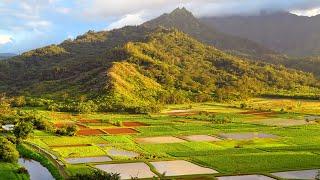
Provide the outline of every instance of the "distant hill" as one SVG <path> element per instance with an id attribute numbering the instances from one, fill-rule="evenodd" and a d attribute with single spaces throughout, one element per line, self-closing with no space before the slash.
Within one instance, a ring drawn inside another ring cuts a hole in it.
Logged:
<path id="1" fill-rule="evenodd" d="M 16 56 L 16 54 L 10 53 L 0 53 L 0 60 L 9 58 L 15 56 Z"/>
<path id="2" fill-rule="evenodd" d="M 258 43 L 270 49 L 292 56 L 309 56 L 320 55 L 320 15 L 312 17 L 304 17 L 285 12 L 280 12 L 276 13 L 261 13 L 260 15 L 250 16 L 241 16 L 219 17 L 210 17 L 202 18 L 201 22 L 216 29 L 225 33 L 240 37 L 245 38 Z"/>
<path id="3" fill-rule="evenodd" d="M 90 31 L 83 35 L 79 36 L 74 40 L 68 40 L 58 45 L 53 45 L 33 50 L 0 62 L 0 92 L 6 92 L 7 94 L 49 98 L 59 101 L 67 99 L 73 100 L 77 99 L 92 100 L 99 105 L 100 110 L 111 110 L 137 112 L 146 112 L 158 105 L 164 103 L 202 102 L 214 99 L 227 100 L 242 99 L 252 95 L 260 95 L 283 91 L 288 95 L 296 93 L 303 93 L 318 89 L 320 81 L 310 74 L 279 66 L 249 61 L 240 57 L 226 53 L 212 46 L 207 45 L 176 29 L 169 29 L 162 27 L 152 27 L 148 25 L 131 26 L 109 31 L 94 32 Z"/>
<path id="4" fill-rule="evenodd" d="M 274 56 L 283 56 L 274 51 L 264 47 L 259 44 L 249 40 L 245 38 L 240 38 L 236 36 L 226 34 L 224 31 L 220 31 L 213 27 L 202 22 L 194 16 L 191 12 L 184 8 L 178 8 L 169 14 L 164 14 L 157 18 L 147 22 L 142 25 L 154 28 L 160 26 L 168 28 L 175 28 L 184 32 L 190 35 L 200 41 L 207 44 L 215 46 L 217 48 L 239 56 L 257 59 L 267 59 Z"/>

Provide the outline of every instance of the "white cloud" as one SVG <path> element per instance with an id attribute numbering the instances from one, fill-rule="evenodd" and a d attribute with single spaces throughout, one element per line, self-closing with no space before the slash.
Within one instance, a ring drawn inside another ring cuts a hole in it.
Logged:
<path id="1" fill-rule="evenodd" d="M 84 17 L 91 20 L 98 18 L 110 19 L 111 18 L 119 18 L 129 14 L 135 14 L 142 11 L 145 12 L 143 18 L 147 20 L 157 16 L 162 13 L 170 11 L 177 7 L 183 6 L 192 11 L 197 16 L 214 16 L 238 14 L 254 14 L 258 13 L 262 10 L 279 11 L 290 11 L 296 9 L 308 9 L 318 7 L 320 7 L 320 0 L 93 0 L 88 4 L 88 0 L 79 0 L 79 4 L 82 4 L 83 13 Z"/>
<path id="2" fill-rule="evenodd" d="M 8 35 L 1 35 L 0 33 L 0 45 L 3 45 L 13 42 L 12 36 Z"/>
<path id="3" fill-rule="evenodd" d="M 306 16 L 310 17 L 315 16 L 319 14 L 320 14 L 320 8 L 312 8 L 314 9 L 302 10 L 294 10 L 290 12 L 299 16 Z"/>
<path id="4" fill-rule="evenodd" d="M 119 28 L 124 26 L 131 25 L 139 25 L 143 23 L 144 21 L 144 19 L 142 18 L 140 13 L 136 14 L 129 14 L 125 16 L 119 20 L 110 24 L 110 25 L 106 28 L 110 30 L 111 29 Z"/>

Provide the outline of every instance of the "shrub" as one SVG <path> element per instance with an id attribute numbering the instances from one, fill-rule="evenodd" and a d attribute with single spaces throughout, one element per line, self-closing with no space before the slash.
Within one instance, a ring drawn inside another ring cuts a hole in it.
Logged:
<path id="1" fill-rule="evenodd" d="M 108 173 L 98 170 L 93 171 L 91 174 L 78 174 L 71 178 L 73 180 L 120 180 L 120 178 L 119 174 Z"/>
<path id="2" fill-rule="evenodd" d="M 66 126 L 58 129 L 56 130 L 56 134 L 63 136 L 73 136 L 77 134 L 75 133 L 79 130 L 78 129 L 76 125 L 69 125 L 71 126 Z"/>
<path id="3" fill-rule="evenodd" d="M 33 130 L 33 124 L 30 122 L 19 122 L 14 128 L 14 135 L 15 135 L 17 139 L 26 139 Z"/>
<path id="4" fill-rule="evenodd" d="M 19 174 L 28 174 L 28 170 L 26 168 L 22 167 L 18 169 L 17 172 Z"/>
<path id="5" fill-rule="evenodd" d="M 0 158 L 2 161 L 9 162 L 17 162 L 17 161 L 19 157 L 19 153 L 16 149 L 15 145 L 11 142 L 9 141 L 5 138 L 4 137 L 0 137 Z"/>
<path id="6" fill-rule="evenodd" d="M 36 118 L 33 122 L 34 127 L 38 130 L 44 130 L 48 132 L 52 132 L 54 128 L 52 124 L 50 122 L 42 120 L 43 119 Z"/>
<path id="7" fill-rule="evenodd" d="M 76 110 L 76 112 L 83 113 L 87 113 L 96 112 L 98 110 L 98 106 L 91 100 L 90 100 L 86 102 L 82 102 L 78 103 Z"/>
<path id="8" fill-rule="evenodd" d="M 17 96 L 19 97 L 15 97 L 12 102 L 12 106 L 15 107 L 24 107 L 26 104 L 26 100 L 24 96 Z"/>

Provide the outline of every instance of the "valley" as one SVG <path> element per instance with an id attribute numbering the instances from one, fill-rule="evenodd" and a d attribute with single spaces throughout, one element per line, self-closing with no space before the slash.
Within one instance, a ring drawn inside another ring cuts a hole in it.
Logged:
<path id="1" fill-rule="evenodd" d="M 23 112 L 35 113 L 57 127 L 76 125 L 79 129 L 74 137 L 60 137 L 47 131 L 36 130 L 23 144 L 24 148 L 43 153 L 48 153 L 65 172 L 68 177 L 81 173 L 90 173 L 96 168 L 112 172 L 122 172 L 122 178 L 141 177 L 153 178 L 159 176 L 163 178 L 192 179 L 212 179 L 226 176 L 254 174 L 277 179 L 282 178 L 273 173 L 286 171 L 316 169 L 320 166 L 319 144 L 320 140 L 318 136 L 319 127 L 320 109 L 312 109 L 307 107 L 320 107 L 319 101 L 279 99 L 252 99 L 245 109 L 240 103 L 204 103 L 177 105 L 169 105 L 162 112 L 145 115 L 138 115 L 106 113 L 74 114 L 49 111 L 39 108 L 21 108 Z M 181 165 L 188 162 L 194 164 L 186 166 L 192 168 L 184 172 L 185 165 Z M 158 167 L 157 163 L 175 163 L 175 164 Z M 307 121 L 311 113 L 319 119 Z M 135 170 L 129 171 L 131 163 L 139 163 L 134 166 Z M 140 167 L 144 170 L 140 172 L 136 167 Z M 112 129 L 117 129 L 117 131 L 108 131 Z"/>
<path id="2" fill-rule="evenodd" d="M 17 180 L 40 180 L 44 179 L 69 180 L 167 179 L 184 180 L 205 180 L 210 179 L 227 180 L 320 179 L 320 96 L 319 59 L 316 52 L 318 47 L 290 48 L 293 43 L 279 29 L 283 44 L 275 47 L 273 36 L 278 33 L 269 32 L 270 42 L 264 43 L 264 39 L 250 37 L 256 29 L 242 33 L 235 28 L 223 25 L 231 21 L 233 25 L 241 28 L 243 24 L 234 23 L 232 18 L 219 19 L 207 17 L 199 18 L 185 8 L 177 8 L 171 12 L 137 25 L 125 26 L 116 29 L 97 31 L 90 30 L 83 34 L 65 40 L 60 43 L 37 48 L 17 55 L 6 56 L 0 63 L 0 179 Z M 307 20 L 287 13 L 276 15 L 294 19 Z M 5 43 L 16 43 L 9 35 Z M 216 20 L 220 26 L 215 28 Z M 231 33 L 229 28 L 237 30 Z M 247 21 L 251 19 L 242 17 Z"/>

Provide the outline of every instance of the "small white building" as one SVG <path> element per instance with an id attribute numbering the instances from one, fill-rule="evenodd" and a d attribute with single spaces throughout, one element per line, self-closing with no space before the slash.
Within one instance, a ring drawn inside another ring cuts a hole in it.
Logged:
<path id="1" fill-rule="evenodd" d="M 3 130 L 4 129 L 6 131 L 12 131 L 13 130 L 15 126 L 12 124 L 6 124 L 8 125 L 3 125 L 1 126 Z"/>

